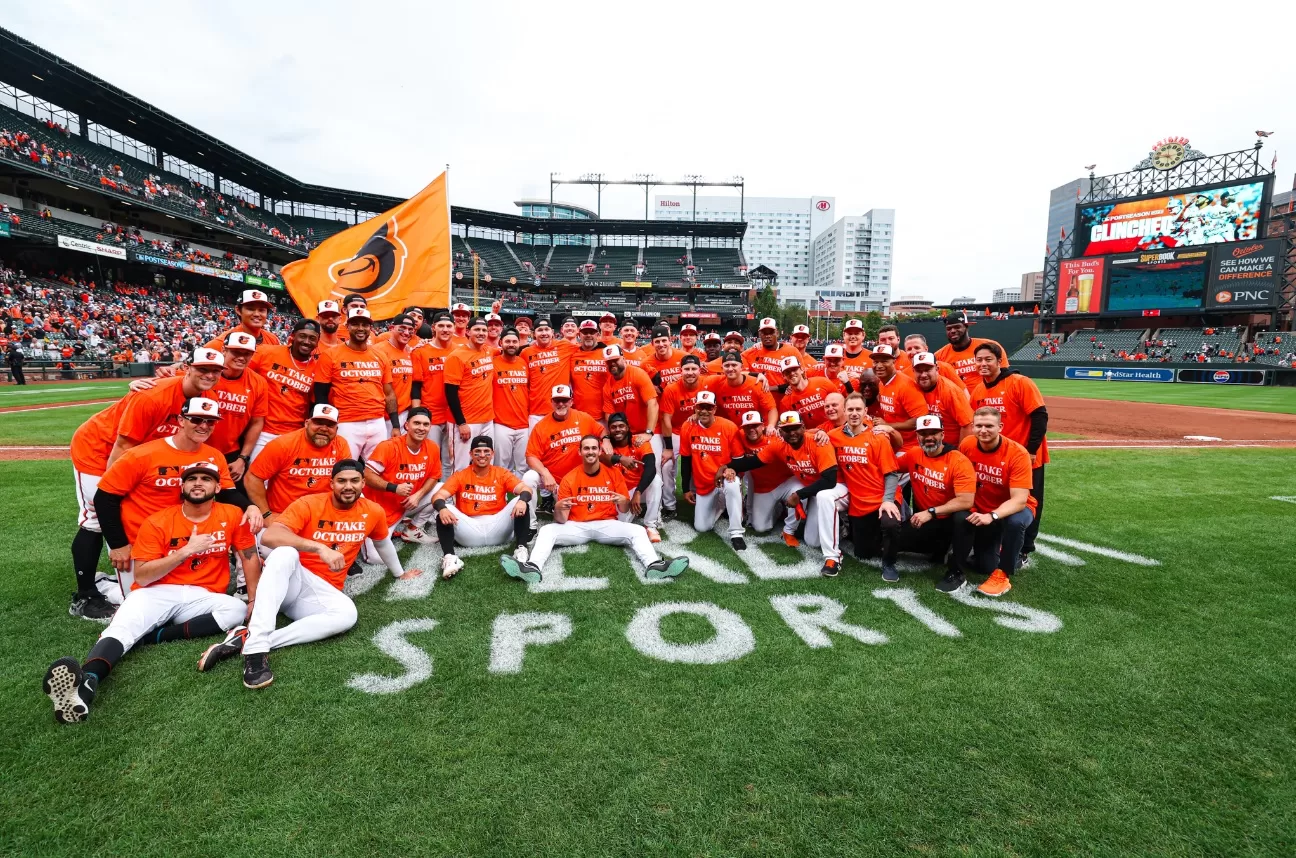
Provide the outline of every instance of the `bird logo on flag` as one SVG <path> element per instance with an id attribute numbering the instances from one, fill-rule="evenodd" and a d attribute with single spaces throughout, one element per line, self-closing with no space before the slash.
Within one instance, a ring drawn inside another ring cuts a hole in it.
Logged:
<path id="1" fill-rule="evenodd" d="M 329 278 L 335 284 L 334 293 L 358 294 L 370 299 L 378 298 L 399 284 L 408 252 L 405 243 L 400 239 L 398 218 L 392 216 L 369 238 L 351 258 L 337 261 L 331 264 L 328 269 Z"/>

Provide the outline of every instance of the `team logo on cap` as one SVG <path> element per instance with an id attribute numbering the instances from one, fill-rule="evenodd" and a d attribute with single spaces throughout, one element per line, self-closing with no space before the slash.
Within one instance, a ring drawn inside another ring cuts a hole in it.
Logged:
<path id="1" fill-rule="evenodd" d="M 207 417 L 218 418 L 220 415 L 219 403 L 211 399 L 195 397 L 188 400 L 182 411 L 183 416 L 196 417 Z"/>
<path id="2" fill-rule="evenodd" d="M 498 322 L 502 323 L 502 319 L 501 316 L 495 313 L 489 313 L 485 318 L 488 323 L 494 322 Z"/>
<path id="3" fill-rule="evenodd" d="M 734 340 L 742 341 L 745 339 L 743 335 L 736 331 L 730 331 L 725 334 L 724 339 L 726 341 L 733 339 Z"/>
<path id="4" fill-rule="evenodd" d="M 204 348 L 200 348 L 194 351 L 190 364 L 197 366 L 223 366 L 224 362 L 223 355 L 215 350 Z"/>
<path id="5" fill-rule="evenodd" d="M 824 358 L 844 358 L 844 348 L 839 344 L 832 344 L 825 347 Z"/>
<path id="6" fill-rule="evenodd" d="M 214 463 L 207 461 L 200 461 L 192 464 L 183 469 L 183 475 L 184 478 L 197 473 L 203 473 L 215 477 L 219 477 L 219 468 Z"/>
<path id="7" fill-rule="evenodd" d="M 452 306 L 451 313 L 454 314 L 472 314 L 470 309 L 465 303 L 457 303 Z"/>
<path id="8" fill-rule="evenodd" d="M 777 329 L 777 323 L 775 319 L 767 317 L 760 320 L 760 330 L 771 329 Z"/>
<path id="9" fill-rule="evenodd" d="M 847 319 L 845 324 L 842 328 L 843 331 L 860 331 L 864 330 L 864 323 L 857 319 Z"/>
<path id="10" fill-rule="evenodd" d="M 878 356 L 895 357 L 894 349 L 889 344 L 878 344 L 873 348 L 872 353 L 873 355 Z"/>
<path id="11" fill-rule="evenodd" d="M 942 430 L 942 425 L 939 416 L 935 415 L 925 415 L 917 418 L 915 428 L 916 431 L 932 430 Z"/>
<path id="12" fill-rule="evenodd" d="M 340 305 L 335 300 L 323 300 L 318 303 L 317 308 L 317 315 L 321 315 L 330 313 L 337 314 L 341 314 Z"/>
<path id="13" fill-rule="evenodd" d="M 793 336 L 810 336 L 810 331 L 807 325 L 796 325 L 793 330 Z"/>
<path id="14" fill-rule="evenodd" d="M 741 418 L 741 426 L 760 425 L 764 422 L 759 412 L 755 411 L 746 411 Z"/>
<path id="15" fill-rule="evenodd" d="M 608 345 L 603 351 L 603 356 L 605 360 L 611 360 L 622 356 L 622 351 L 620 347 L 616 345 Z"/>
<path id="16" fill-rule="evenodd" d="M 778 428 L 784 428 L 793 427 L 802 425 L 800 414 L 796 411 L 785 411 L 780 414 L 778 420 Z"/>
<path id="17" fill-rule="evenodd" d="M 683 325 L 680 329 L 680 334 L 689 332 L 696 333 L 698 330 L 696 326 L 691 323 Z"/>
<path id="18" fill-rule="evenodd" d="M 704 342 L 720 342 L 722 339 L 719 333 L 715 332 L 708 332 L 704 338 Z"/>
<path id="19" fill-rule="evenodd" d="M 245 290 L 242 294 L 239 303 L 241 305 L 251 303 L 262 303 L 269 304 L 271 303 L 267 295 L 263 292 L 259 290 Z"/>
<path id="20" fill-rule="evenodd" d="M 936 367 L 936 360 L 933 354 L 929 352 L 919 352 L 912 358 L 912 363 L 913 367 L 924 366 Z"/>
<path id="21" fill-rule="evenodd" d="M 580 330 L 598 330 L 598 325 L 593 319 L 584 319 L 579 326 Z"/>
<path id="22" fill-rule="evenodd" d="M 372 315 L 365 306 L 357 305 L 350 308 L 347 315 L 348 321 L 357 318 L 372 319 Z"/>
<path id="23" fill-rule="evenodd" d="M 555 385 L 551 391 L 551 399 L 571 399 L 572 397 L 571 388 L 566 385 Z"/>
<path id="24" fill-rule="evenodd" d="M 611 320 L 615 322 L 616 318 L 615 314 L 610 312 L 606 312 L 600 317 L 600 321 L 605 320 Z"/>
<path id="25" fill-rule="evenodd" d="M 716 402 L 715 394 L 710 391 L 704 390 L 698 392 L 695 398 L 695 406 L 700 405 L 706 405 L 715 406 Z"/>
<path id="26" fill-rule="evenodd" d="M 337 410 L 334 406 L 327 404 L 316 404 L 312 411 L 311 418 L 317 420 L 324 420 L 336 423 L 339 422 L 339 415 Z"/>
<path id="27" fill-rule="evenodd" d="M 255 351 L 257 345 L 254 337 L 248 334 L 241 332 L 233 332 L 226 337 L 225 343 L 225 347 L 229 349 L 238 349 L 250 351 Z"/>

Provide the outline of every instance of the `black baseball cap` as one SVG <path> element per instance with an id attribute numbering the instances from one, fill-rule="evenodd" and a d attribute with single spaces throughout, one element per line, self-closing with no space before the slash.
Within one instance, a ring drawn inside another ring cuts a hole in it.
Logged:
<path id="1" fill-rule="evenodd" d="M 681 359 L 681 366 L 688 364 L 693 364 L 701 366 L 701 360 L 696 355 L 688 354 Z"/>
<path id="2" fill-rule="evenodd" d="M 343 472 L 350 470 L 359 472 L 363 474 L 364 469 L 362 464 L 358 460 L 349 458 L 340 460 L 333 465 L 332 476 L 336 476 Z"/>
<path id="3" fill-rule="evenodd" d="M 472 439 L 470 446 L 470 450 L 474 450 L 479 448 L 483 448 L 493 449 L 493 442 L 490 436 L 484 435 L 478 435 Z"/>
<path id="4" fill-rule="evenodd" d="M 294 333 L 298 331 L 308 329 L 313 331 L 319 333 L 321 329 L 320 325 L 315 320 L 309 319 L 299 319 L 293 326 L 291 330 Z"/>

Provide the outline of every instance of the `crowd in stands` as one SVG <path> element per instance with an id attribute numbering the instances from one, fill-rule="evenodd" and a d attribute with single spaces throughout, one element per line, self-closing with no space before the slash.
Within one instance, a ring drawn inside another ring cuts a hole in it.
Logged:
<path id="1" fill-rule="evenodd" d="M 1284 351 L 1281 333 L 1258 333 L 1254 344 L 1244 342 L 1245 329 L 1236 325 L 1229 327 L 1207 327 L 1199 329 L 1163 329 L 1131 343 L 1128 330 L 1095 331 L 1085 330 L 1074 332 L 1070 341 L 1064 334 L 1038 335 L 1014 356 L 1018 360 L 1085 360 L 1092 362 L 1173 363 L 1245 363 L 1260 362 L 1290 367 L 1296 360 L 1290 345 Z"/>

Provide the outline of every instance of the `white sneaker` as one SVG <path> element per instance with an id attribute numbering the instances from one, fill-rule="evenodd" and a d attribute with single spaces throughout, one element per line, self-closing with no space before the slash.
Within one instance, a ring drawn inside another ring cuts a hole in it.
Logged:
<path id="1" fill-rule="evenodd" d="M 443 579 L 449 579 L 454 577 L 464 566 L 463 560 L 452 554 L 443 556 L 442 567 L 442 575 Z"/>
<path id="2" fill-rule="evenodd" d="M 435 541 L 428 533 L 418 526 L 412 523 L 408 523 L 405 528 L 397 533 L 398 537 L 407 542 L 419 544 L 427 544 Z"/>
<path id="3" fill-rule="evenodd" d="M 529 552 L 526 546 L 520 545 L 513 553 L 513 557 L 520 564 L 526 563 L 529 559 Z"/>
<path id="4" fill-rule="evenodd" d="M 650 542 L 655 544 L 661 542 L 661 536 L 657 528 L 651 527 L 647 527 L 646 530 Z"/>

